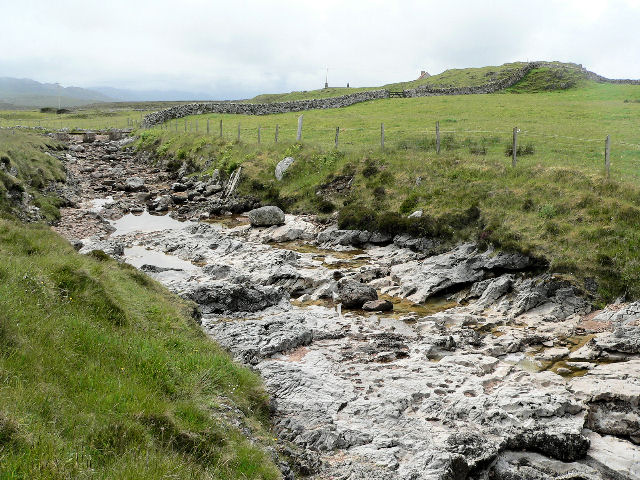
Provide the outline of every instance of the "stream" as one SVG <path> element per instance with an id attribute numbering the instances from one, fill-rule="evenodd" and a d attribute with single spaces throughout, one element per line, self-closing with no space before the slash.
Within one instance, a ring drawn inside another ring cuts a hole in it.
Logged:
<path id="1" fill-rule="evenodd" d="M 528 257 L 482 249 L 473 243 L 459 244 L 437 255 L 415 251 L 396 240 L 380 244 L 347 241 L 353 234 L 315 222 L 313 217 L 286 215 L 285 225 L 253 229 L 243 215 L 209 216 L 203 222 L 202 207 L 196 200 L 186 222 L 147 211 L 155 198 L 168 194 L 168 184 L 149 174 L 145 201 L 139 192 L 105 191 L 98 188 L 106 176 L 83 174 L 89 160 L 97 172 L 118 169 L 122 159 L 101 160 L 100 142 L 84 156 L 69 158 L 69 172 L 81 178 L 78 205 L 64 212 L 59 231 L 80 242 L 81 254 L 98 248 L 146 272 L 174 292 L 199 304 L 202 329 L 236 358 L 259 373 L 271 397 L 274 427 L 279 440 L 291 448 L 295 470 L 314 479 L 547 479 L 640 479 L 640 303 L 619 303 L 596 311 L 582 293 L 559 275 L 535 272 Z M 371 291 L 394 306 L 392 311 L 363 311 L 361 297 Z M 81 230 L 74 223 L 88 211 L 97 228 Z M 91 233 L 79 238 L 69 232 Z M 359 307 L 345 308 L 355 301 Z"/>

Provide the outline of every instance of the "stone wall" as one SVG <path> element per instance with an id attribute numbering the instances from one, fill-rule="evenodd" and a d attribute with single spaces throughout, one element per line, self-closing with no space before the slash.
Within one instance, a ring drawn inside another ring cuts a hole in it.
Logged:
<path id="1" fill-rule="evenodd" d="M 389 91 L 382 89 L 355 93 L 336 97 L 261 104 L 221 102 L 195 103 L 171 107 L 145 116 L 142 123 L 143 128 L 163 123 L 169 120 L 197 114 L 213 113 L 226 114 L 263 115 L 303 111 L 317 109 L 340 108 L 367 101 L 385 98 L 389 98 Z M 596 82 L 640 85 L 640 80 L 618 79 L 608 79 L 585 69 L 580 65 L 538 61 L 528 63 L 507 77 L 500 80 L 477 86 L 463 87 L 437 87 L 426 85 L 411 89 L 404 90 L 404 97 L 412 97 L 450 95 L 489 94 L 511 87 L 521 81 L 531 70 L 542 67 L 551 68 L 569 68 L 573 67 L 580 70 L 587 78 Z"/>
<path id="2" fill-rule="evenodd" d="M 169 120 L 197 114 L 213 113 L 226 114 L 264 115 L 282 113 L 304 111 L 314 109 L 340 108 L 367 101 L 379 99 L 388 98 L 389 94 L 387 89 L 360 92 L 336 97 L 261 104 L 220 102 L 196 103 L 176 106 L 146 115 L 143 119 L 142 126 L 147 127 L 165 122 Z"/>
<path id="3" fill-rule="evenodd" d="M 620 79 L 609 79 L 587 70 L 580 65 L 574 64 L 560 64 L 556 62 L 551 62 L 537 61 L 528 63 L 523 67 L 513 72 L 510 76 L 495 82 L 489 82 L 480 86 L 464 87 L 435 87 L 426 85 L 412 89 L 404 90 L 405 97 L 451 95 L 487 94 L 496 92 L 510 87 L 521 81 L 532 70 L 538 68 L 552 68 L 550 69 L 574 68 L 580 71 L 587 79 L 602 83 L 632 84 L 636 85 L 640 85 L 640 80 Z"/>
<path id="4" fill-rule="evenodd" d="M 410 89 L 404 90 L 405 97 L 437 96 L 442 95 L 458 95 L 481 94 L 487 94 L 502 90 L 510 87 L 521 81 L 531 70 L 542 66 L 542 62 L 530 62 L 520 69 L 518 69 L 511 75 L 503 79 L 477 86 L 461 87 L 437 87 L 426 85 Z"/>

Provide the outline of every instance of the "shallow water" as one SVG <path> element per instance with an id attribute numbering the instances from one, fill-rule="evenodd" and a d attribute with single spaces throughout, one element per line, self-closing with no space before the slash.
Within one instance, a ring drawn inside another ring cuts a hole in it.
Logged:
<path id="1" fill-rule="evenodd" d="M 183 260 L 175 256 L 154 250 L 150 250 L 142 246 L 134 246 L 129 248 L 125 248 L 124 255 L 126 261 L 137 268 L 140 268 L 146 264 L 168 269 L 176 269 L 188 271 L 196 270 L 196 268 L 191 262 Z"/>
<path id="2" fill-rule="evenodd" d="M 130 213 L 117 220 L 111 222 L 116 229 L 111 236 L 118 236 L 128 234 L 134 232 L 150 232 L 166 230 L 181 229 L 194 224 L 191 220 L 183 222 L 176 220 L 168 215 L 158 216 L 160 215 L 151 215 L 147 210 L 141 214 L 135 215 Z"/>

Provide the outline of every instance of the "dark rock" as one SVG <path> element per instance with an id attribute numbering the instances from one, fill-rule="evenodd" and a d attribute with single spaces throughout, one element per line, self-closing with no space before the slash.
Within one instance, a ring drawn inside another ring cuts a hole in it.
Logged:
<path id="1" fill-rule="evenodd" d="M 214 313 L 237 312 L 256 312 L 277 304 L 288 295 L 281 288 L 264 286 L 256 286 L 247 284 L 243 284 L 215 283 L 217 284 L 204 284 L 197 287 L 184 293 L 186 297 L 196 302 L 201 306 L 203 313 L 209 314 Z"/>
<path id="2" fill-rule="evenodd" d="M 385 312 L 393 310 L 393 303 L 388 300 L 373 300 L 365 302 L 362 306 L 362 309 L 366 311 L 378 311 Z"/>
<path id="3" fill-rule="evenodd" d="M 337 289 L 337 302 L 342 303 L 347 308 L 362 308 L 363 304 L 369 301 L 373 301 L 378 299 L 376 290 L 370 286 L 347 278 L 343 278 L 338 282 Z"/>

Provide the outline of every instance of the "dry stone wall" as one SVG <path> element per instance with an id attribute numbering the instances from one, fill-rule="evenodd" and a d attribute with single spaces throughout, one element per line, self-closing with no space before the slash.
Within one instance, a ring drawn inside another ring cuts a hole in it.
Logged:
<path id="1" fill-rule="evenodd" d="M 389 90 L 381 89 L 361 92 L 335 97 L 260 104 L 224 102 L 195 103 L 171 107 L 145 116 L 142 123 L 143 128 L 163 123 L 169 120 L 197 114 L 211 113 L 228 114 L 263 115 L 303 111 L 317 109 L 340 108 L 367 101 L 385 98 L 389 98 Z M 520 82 L 531 70 L 542 67 L 558 69 L 563 68 L 575 68 L 580 70 L 587 79 L 603 83 L 631 84 L 640 85 L 640 80 L 622 79 L 609 79 L 587 70 L 580 65 L 574 64 L 562 64 L 551 62 L 536 61 L 525 64 L 522 68 L 514 70 L 512 74 L 502 79 L 477 86 L 459 87 L 437 87 L 426 85 L 403 91 L 405 97 L 411 97 L 453 95 L 488 94 L 503 90 Z"/>
<path id="2" fill-rule="evenodd" d="M 147 127 L 165 122 L 172 119 L 180 118 L 191 115 L 208 113 L 229 114 L 262 115 L 303 111 L 317 109 L 340 108 L 367 101 L 379 99 L 388 98 L 389 94 L 388 90 L 381 89 L 354 93 L 336 97 L 261 104 L 220 102 L 196 103 L 176 106 L 146 115 L 143 120 L 142 126 Z"/>
<path id="3" fill-rule="evenodd" d="M 477 86 L 461 87 L 435 87 L 428 85 L 421 86 L 411 89 L 404 90 L 404 97 L 411 97 L 451 95 L 487 94 L 502 90 L 510 87 L 521 81 L 530 71 L 541 66 L 542 62 L 530 62 L 520 69 L 518 69 L 511 75 L 503 79 Z"/>

